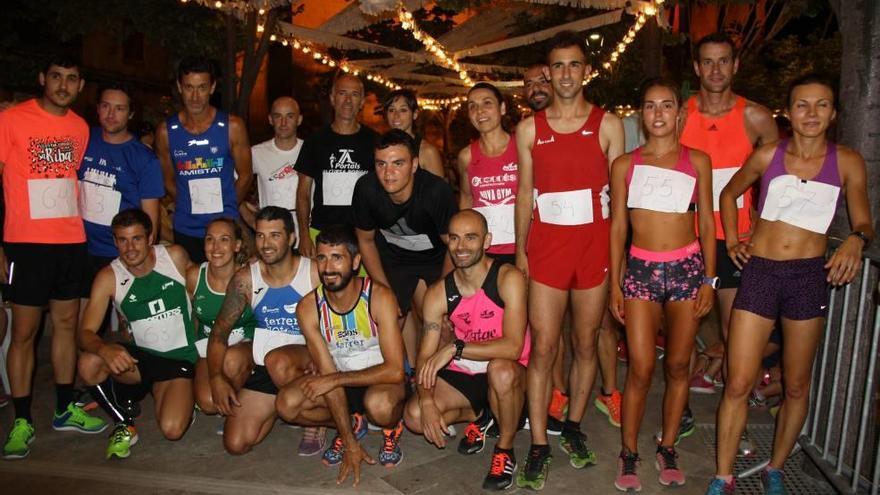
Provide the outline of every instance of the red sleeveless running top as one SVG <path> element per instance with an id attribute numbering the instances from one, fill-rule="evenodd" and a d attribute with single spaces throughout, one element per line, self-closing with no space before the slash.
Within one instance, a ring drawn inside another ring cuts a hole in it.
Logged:
<path id="1" fill-rule="evenodd" d="M 607 158 L 602 149 L 599 140 L 599 129 L 605 112 L 594 104 L 583 126 L 574 132 L 568 133 L 561 133 L 552 129 L 547 120 L 546 111 L 541 111 L 535 114 L 535 141 L 532 148 L 534 186 L 536 194 L 590 189 L 593 203 L 594 223 L 608 222 L 609 214 L 608 197 L 609 175 Z M 541 223 L 540 216 L 536 208 L 534 214 L 534 222 Z"/>
<path id="2" fill-rule="evenodd" d="M 511 134 L 506 148 L 501 155 L 490 157 L 485 155 L 481 150 L 479 139 L 475 140 L 470 144 L 471 158 L 467 171 L 469 177 L 472 203 L 473 208 L 499 207 L 503 205 L 510 209 L 509 215 L 510 219 L 509 226 L 513 226 L 513 212 L 518 184 L 518 160 L 515 136 Z M 502 238 L 500 234 L 493 232 L 493 244 L 486 252 L 493 254 L 515 254 L 515 242 L 497 244 L 494 240 Z M 490 224 L 490 231 L 495 227 Z M 497 228 L 503 228 L 500 224 Z"/>
<path id="3" fill-rule="evenodd" d="M 687 103 L 688 112 L 685 127 L 680 138 L 681 144 L 707 153 L 710 157 L 713 170 L 713 203 L 715 203 L 714 213 L 717 239 L 724 239 L 724 233 L 717 204 L 720 193 L 733 171 L 719 174 L 720 169 L 740 169 L 754 149 L 745 128 L 745 117 L 746 99 L 738 95 L 732 109 L 726 114 L 716 118 L 705 116 L 699 112 L 697 96 L 692 96 Z M 738 227 L 740 235 L 747 233 L 751 228 L 752 189 L 748 189 L 743 196 L 743 205 L 738 210 Z"/>

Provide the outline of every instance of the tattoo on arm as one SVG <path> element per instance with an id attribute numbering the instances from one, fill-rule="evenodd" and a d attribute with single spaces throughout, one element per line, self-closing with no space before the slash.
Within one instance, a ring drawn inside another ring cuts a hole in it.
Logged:
<path id="1" fill-rule="evenodd" d="M 251 290 L 251 283 L 250 278 L 247 273 L 241 275 L 237 273 L 230 282 L 220 310 L 215 322 L 214 327 L 209 336 L 209 341 L 214 341 L 218 340 L 225 343 L 235 324 L 241 316 L 247 304 L 249 304 L 249 297 Z"/>
<path id="2" fill-rule="evenodd" d="M 423 331 L 426 333 L 432 331 L 438 331 L 438 333 L 441 329 L 441 325 L 435 322 L 426 322 L 423 327 Z"/>

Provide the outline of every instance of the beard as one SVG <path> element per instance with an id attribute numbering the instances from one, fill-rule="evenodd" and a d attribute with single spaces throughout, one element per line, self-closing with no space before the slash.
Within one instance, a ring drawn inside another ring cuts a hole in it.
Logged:
<path id="1" fill-rule="evenodd" d="M 321 281 L 326 289 L 331 292 L 337 292 L 343 290 L 349 285 L 355 274 L 354 270 L 351 270 L 346 273 L 336 272 L 324 272 L 320 273 Z M 338 276 L 339 280 L 336 284 L 327 284 L 324 279 L 330 276 Z"/>

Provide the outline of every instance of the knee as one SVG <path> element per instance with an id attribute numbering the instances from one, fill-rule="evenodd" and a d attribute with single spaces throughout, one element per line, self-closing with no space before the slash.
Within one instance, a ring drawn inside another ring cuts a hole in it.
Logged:
<path id="1" fill-rule="evenodd" d="M 728 399 L 735 400 L 746 400 L 752 389 L 754 382 L 746 377 L 729 375 L 725 383 L 724 394 Z"/>
<path id="2" fill-rule="evenodd" d="M 688 380 L 690 360 L 674 359 L 670 359 L 668 355 L 664 364 L 666 380 Z"/>
<path id="3" fill-rule="evenodd" d="M 560 347 L 558 338 L 552 339 L 539 336 L 535 336 L 534 344 L 531 349 L 530 354 L 530 366 L 534 366 L 543 369 L 549 369 L 556 358 Z"/>
<path id="4" fill-rule="evenodd" d="M 627 375 L 627 386 L 633 386 L 643 388 L 649 387 L 651 383 L 654 370 L 654 361 L 653 358 L 650 362 L 638 363 L 630 360 L 628 364 Z"/>
<path id="5" fill-rule="evenodd" d="M 596 353 L 596 340 L 593 338 L 577 338 L 572 340 L 572 347 L 575 355 L 578 360 L 590 360 L 595 359 Z"/>
<path id="6" fill-rule="evenodd" d="M 304 398 L 300 388 L 294 385 L 289 385 L 278 391 L 275 404 L 277 414 L 284 420 L 288 422 L 292 422 L 296 419 L 300 412 Z"/>
<path id="7" fill-rule="evenodd" d="M 91 386 L 96 385 L 106 379 L 106 374 L 104 371 L 104 361 L 98 355 L 90 353 L 83 353 L 79 358 L 77 364 L 77 369 L 80 376 L 87 385 Z"/>
<path id="8" fill-rule="evenodd" d="M 299 375 L 299 371 L 290 358 L 283 353 L 279 352 L 271 352 L 265 356 L 265 366 L 269 375 L 276 384 L 284 384 L 288 383 L 294 379 Z"/>
<path id="9" fill-rule="evenodd" d="M 810 386 L 809 382 L 801 381 L 784 381 L 784 393 L 786 401 L 802 401 L 808 399 L 809 390 Z"/>
<path id="10" fill-rule="evenodd" d="M 213 402 L 211 390 L 209 386 L 201 386 L 194 389 L 194 399 L 200 410 L 205 414 L 212 415 L 218 412 Z"/>
<path id="11" fill-rule="evenodd" d="M 190 425 L 191 417 L 185 418 L 160 418 L 159 423 L 159 428 L 163 435 L 167 440 L 174 441 L 181 439 Z"/>
<path id="12" fill-rule="evenodd" d="M 241 435 L 224 435 L 223 439 L 225 451 L 231 455 L 243 455 L 249 452 L 253 448 L 253 443 Z"/>
<path id="13" fill-rule="evenodd" d="M 490 388 L 499 394 L 506 394 L 515 389 L 519 386 L 519 374 L 517 371 L 517 364 L 513 361 L 505 359 L 494 359 L 489 362 L 487 373 L 488 383 Z"/>
<path id="14" fill-rule="evenodd" d="M 364 405 L 367 415 L 375 425 L 386 427 L 391 427 L 397 418 L 394 417 L 394 409 L 397 404 L 392 398 L 390 393 L 385 391 L 373 393 L 367 393 L 364 398 Z"/>
<path id="15" fill-rule="evenodd" d="M 251 364 L 249 356 L 242 352 L 227 352 L 223 365 L 223 371 L 226 376 L 232 378 L 241 375 L 247 371 Z"/>
<path id="16" fill-rule="evenodd" d="M 404 421 L 407 428 L 414 433 L 418 434 L 422 434 L 423 430 L 421 422 L 421 409 L 417 398 L 413 397 L 407 404 L 404 411 Z"/>

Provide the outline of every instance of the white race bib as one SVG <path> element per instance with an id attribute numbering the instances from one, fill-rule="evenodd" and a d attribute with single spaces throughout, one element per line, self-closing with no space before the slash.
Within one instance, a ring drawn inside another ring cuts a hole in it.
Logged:
<path id="1" fill-rule="evenodd" d="M 791 225 L 821 234 L 826 234 L 836 211 L 837 201 L 840 191 L 839 187 L 820 182 L 800 179 L 793 175 L 788 174 L 776 177 L 770 181 L 760 218 L 771 221 L 782 221 Z"/>
<path id="2" fill-rule="evenodd" d="M 538 194 L 536 198 L 536 203 L 540 218 L 543 223 L 559 225 L 584 225 L 593 223 L 594 219 L 592 196 L 592 190 L 588 188 L 579 190 Z"/>
<path id="3" fill-rule="evenodd" d="M 344 171 L 338 172 L 324 171 L 322 174 L 322 190 L 324 206 L 350 206 L 352 201 L 353 192 L 357 181 L 360 177 L 366 174 L 366 172 L 356 171 Z"/>
<path id="4" fill-rule="evenodd" d="M 627 207 L 645 209 L 659 212 L 676 213 L 682 213 L 687 212 L 693 195 L 696 183 L 696 179 L 682 172 L 649 165 L 634 165 L 632 179 L 629 186 L 627 201 Z"/>
<path id="5" fill-rule="evenodd" d="M 514 220 L 515 216 L 515 206 L 512 202 L 508 204 L 494 205 L 472 208 L 476 211 L 482 214 L 485 218 L 489 227 L 489 231 L 492 235 L 492 245 L 511 244 L 515 242 Z"/>
<path id="6" fill-rule="evenodd" d="M 489 361 L 476 361 L 462 358 L 457 361 L 453 361 L 456 367 L 474 374 L 478 374 L 487 373 Z"/>
<path id="7" fill-rule="evenodd" d="M 713 211 L 720 211 L 720 196 L 721 192 L 738 170 L 739 170 L 740 166 L 727 168 L 717 169 L 712 169 L 713 206 Z M 744 206 L 744 196 L 737 197 L 736 204 L 738 209 L 742 209 Z"/>
<path id="8" fill-rule="evenodd" d="M 386 229 L 380 229 L 381 233 L 387 242 L 409 251 L 423 251 L 432 249 L 434 247 L 429 238 L 426 234 L 404 235 L 394 233 Z"/>
<path id="9" fill-rule="evenodd" d="M 213 178 L 193 179 L 188 182 L 191 202 L 191 212 L 194 214 L 210 214 L 223 212 L 223 201 L 221 181 L 220 177 L 211 177 Z"/>
<path id="10" fill-rule="evenodd" d="M 31 179 L 27 180 L 30 215 L 30 219 L 45 219 L 71 217 L 78 215 L 75 181 L 73 178 L 57 178 L 53 179 Z"/>
<path id="11" fill-rule="evenodd" d="M 241 328 L 237 328 L 232 330 L 228 337 L 227 344 L 229 346 L 235 345 L 243 341 L 244 341 L 244 330 Z M 207 358 L 207 352 L 208 338 L 204 338 L 196 341 L 195 344 L 197 350 L 200 358 Z M 206 328 L 206 333 L 210 334 L 210 331 Z"/>
<path id="12" fill-rule="evenodd" d="M 293 335 L 282 332 L 272 331 L 262 328 L 256 328 L 255 330 L 252 350 L 255 364 L 260 365 L 265 365 L 265 357 L 268 353 L 277 348 L 288 345 L 305 345 L 305 338 L 301 335 Z"/>
<path id="13" fill-rule="evenodd" d="M 110 187 L 85 181 L 80 181 L 80 208 L 83 219 L 89 222 L 105 226 L 110 226 L 113 218 L 119 211 L 121 200 L 121 193 Z"/>
<path id="14" fill-rule="evenodd" d="M 170 315 L 159 318 L 154 317 L 146 320 L 137 320 L 129 323 L 134 336 L 135 344 L 139 347 L 159 352 L 167 352 L 187 346 L 186 331 L 182 311 L 170 311 Z"/>
<path id="15" fill-rule="evenodd" d="M 340 372 L 347 372 L 363 370 L 373 366 L 378 365 L 384 362 L 383 356 L 378 348 L 360 352 L 354 355 L 339 353 L 335 353 L 331 352 L 335 365 Z"/>

